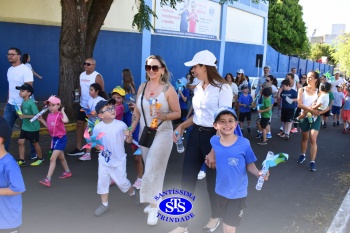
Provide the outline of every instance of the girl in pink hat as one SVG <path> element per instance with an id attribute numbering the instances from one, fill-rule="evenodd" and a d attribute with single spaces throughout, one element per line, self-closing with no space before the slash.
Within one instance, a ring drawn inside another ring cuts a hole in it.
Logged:
<path id="1" fill-rule="evenodd" d="M 51 96 L 48 100 L 44 102 L 48 107 L 50 112 L 47 117 L 46 122 L 41 116 L 39 119 L 47 128 L 52 138 L 51 145 L 52 154 L 51 155 L 49 169 L 46 178 L 39 181 L 42 185 L 49 187 L 51 186 L 51 178 L 56 166 L 56 161 L 58 157 L 65 171 L 57 178 L 62 179 L 67 178 L 72 176 L 72 174 L 68 167 L 66 159 L 63 151 L 65 150 L 67 142 L 66 134 L 66 130 L 64 124 L 64 123 L 68 123 L 69 120 L 64 110 L 64 106 L 59 112 L 59 108 L 61 107 L 61 100 L 55 96 Z"/>

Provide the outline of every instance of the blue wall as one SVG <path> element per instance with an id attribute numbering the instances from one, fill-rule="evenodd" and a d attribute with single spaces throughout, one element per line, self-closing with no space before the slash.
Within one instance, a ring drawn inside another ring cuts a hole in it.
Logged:
<path id="1" fill-rule="evenodd" d="M 250 77 L 257 76 L 258 71 L 256 66 L 256 54 L 263 54 L 263 46 L 254 45 L 229 42 L 226 42 L 225 49 L 224 68 L 223 77 L 227 73 L 232 73 L 235 77 L 238 69 L 243 69 L 246 75 Z"/>
<path id="2" fill-rule="evenodd" d="M 34 70 L 43 77 L 42 81 L 36 78 L 34 84 L 36 100 L 44 100 L 53 94 L 57 94 L 59 78 L 59 40 L 60 28 L 55 26 L 46 26 L 12 23 L 6 23 L 0 22 L 0 31 L 5 33 L 0 33 L 0 50 L 3 56 L 0 56 L 0 102 L 5 102 L 8 94 L 7 70 L 10 66 L 5 55 L 10 47 L 16 47 L 22 50 L 22 54 L 27 53 L 31 55 L 31 63 Z M 121 84 L 121 72 L 123 68 L 131 68 L 137 87 L 144 77 L 140 77 L 145 61 L 141 61 L 142 43 L 142 34 L 121 32 L 101 31 L 95 47 L 94 57 L 97 61 L 96 70 L 103 75 L 107 92 L 111 91 L 113 87 Z M 151 54 L 157 54 L 163 57 L 173 75 L 173 81 L 186 75 L 188 69 L 183 63 L 192 59 L 193 55 L 200 50 L 208 49 L 214 53 L 216 57 L 220 58 L 220 41 L 177 37 L 157 35 L 151 35 Z M 260 45 L 256 45 L 228 42 L 226 42 L 225 47 L 223 75 L 229 72 L 235 74 L 238 69 L 244 69 L 246 75 L 253 77 L 257 76 L 258 72 L 255 66 L 256 58 L 256 54 L 263 54 L 264 47 Z M 277 77 L 283 77 L 289 72 L 291 67 L 295 67 L 305 73 L 313 69 L 318 69 L 324 72 L 329 70 L 332 74 L 333 67 L 284 55 L 277 52 L 268 45 L 267 51 L 266 62 L 271 68 L 271 73 Z"/>

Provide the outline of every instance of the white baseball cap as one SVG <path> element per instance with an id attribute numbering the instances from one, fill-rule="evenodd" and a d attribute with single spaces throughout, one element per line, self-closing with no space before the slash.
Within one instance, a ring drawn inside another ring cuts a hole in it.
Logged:
<path id="1" fill-rule="evenodd" d="M 242 69 L 240 69 L 236 72 L 240 74 L 243 73 L 244 75 L 244 70 Z"/>
<path id="2" fill-rule="evenodd" d="M 335 71 L 334 75 L 335 74 L 340 74 L 340 72 L 339 71 Z"/>
<path id="3" fill-rule="evenodd" d="M 215 66 L 216 68 L 216 62 L 217 60 L 214 54 L 211 52 L 207 50 L 203 50 L 195 54 L 192 60 L 184 63 L 184 65 L 189 67 L 194 66 L 198 64 L 201 64 L 209 66 Z"/>

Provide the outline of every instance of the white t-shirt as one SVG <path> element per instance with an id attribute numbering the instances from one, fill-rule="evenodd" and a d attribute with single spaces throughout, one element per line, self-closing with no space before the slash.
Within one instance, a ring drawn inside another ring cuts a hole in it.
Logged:
<path id="1" fill-rule="evenodd" d="M 342 99 L 346 98 L 345 97 L 343 92 L 341 92 L 335 91 L 337 92 L 333 92 L 334 98 L 333 106 L 336 106 L 341 107 L 342 105 Z"/>
<path id="2" fill-rule="evenodd" d="M 31 69 L 32 71 L 32 67 L 30 63 L 25 63 L 24 65 Z"/>
<path id="3" fill-rule="evenodd" d="M 328 93 L 326 94 L 321 94 L 318 98 L 316 103 L 317 105 L 321 103 L 321 105 L 318 109 L 322 111 L 323 110 L 324 110 L 328 107 L 329 103 L 329 95 Z"/>
<path id="4" fill-rule="evenodd" d="M 81 93 L 80 102 L 80 106 L 86 108 L 88 104 L 88 100 L 90 99 L 89 90 L 90 85 L 96 82 L 96 77 L 99 73 L 95 71 L 89 75 L 86 74 L 86 71 L 84 71 L 80 76 L 80 83 Z"/>
<path id="5" fill-rule="evenodd" d="M 8 103 L 12 105 L 14 105 L 14 103 L 18 104 L 22 104 L 23 99 L 19 96 L 19 90 L 16 90 L 16 86 L 22 86 L 24 83 L 29 82 L 33 82 L 33 75 L 32 70 L 23 64 L 21 64 L 15 67 L 12 66 L 8 69 L 7 76 L 8 81 L 9 85 L 9 98 Z"/>
<path id="6" fill-rule="evenodd" d="M 337 87 L 335 86 L 340 85 L 341 85 L 345 82 L 343 78 L 341 77 L 340 76 L 338 80 L 333 80 L 335 81 L 331 82 L 332 86 L 332 91 L 333 93 L 337 92 Z"/>
<path id="7" fill-rule="evenodd" d="M 237 83 L 232 82 L 231 87 L 233 95 L 233 97 L 232 101 L 233 103 L 235 99 L 234 98 L 237 94 L 238 96 L 238 91 L 239 93 L 238 88 L 236 84 Z"/>
<path id="8" fill-rule="evenodd" d="M 88 106 L 91 111 L 95 111 L 95 108 L 98 102 L 102 100 L 106 100 L 103 97 L 99 96 L 95 97 L 97 98 L 92 98 L 90 95 L 90 98 L 88 102 Z M 91 117 L 90 120 L 93 120 L 91 121 L 95 122 L 97 118 L 97 116 L 95 117 Z"/>
<path id="9" fill-rule="evenodd" d="M 122 164 L 126 163 L 126 155 L 124 145 L 124 131 L 127 130 L 127 126 L 124 122 L 117 120 L 113 120 L 111 123 L 107 124 L 102 121 L 95 126 L 93 130 L 93 136 L 97 135 L 102 132 L 106 134 L 100 139 L 100 141 L 104 147 L 99 154 L 99 164 L 104 164 L 111 167 L 117 167 Z"/>
<path id="10" fill-rule="evenodd" d="M 193 107 L 194 111 L 194 115 L 193 122 L 197 125 L 208 127 L 213 127 L 214 119 L 214 115 L 217 109 L 222 106 L 232 106 L 232 99 L 233 95 L 231 87 L 227 84 L 223 84 L 221 88 L 215 87 L 209 84 L 204 91 L 202 87 L 204 82 L 200 82 L 194 90 L 194 96 L 192 100 Z"/>

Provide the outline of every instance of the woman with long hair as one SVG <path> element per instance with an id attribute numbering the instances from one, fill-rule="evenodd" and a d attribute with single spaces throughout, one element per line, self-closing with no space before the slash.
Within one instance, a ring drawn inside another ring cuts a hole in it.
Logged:
<path id="1" fill-rule="evenodd" d="M 173 140 L 169 140 L 172 136 L 173 127 L 171 121 L 180 118 L 181 112 L 177 94 L 174 88 L 169 82 L 170 73 L 163 58 L 157 55 L 151 55 L 146 60 L 145 68 L 146 72 L 146 82 L 141 84 L 138 90 L 137 95 L 136 106 L 133 113 L 131 130 L 132 132 L 140 121 L 140 137 L 146 125 L 149 127 L 155 116 L 159 122 L 153 143 L 149 148 L 141 146 L 142 155 L 145 166 L 145 170 L 142 178 L 142 182 L 140 190 L 140 203 L 150 203 L 143 211 L 148 214 L 147 225 L 156 225 L 158 221 L 157 212 L 158 214 L 158 205 L 162 199 L 155 200 L 155 196 L 162 192 L 165 173 L 173 144 Z M 161 105 L 160 109 L 151 117 L 149 100 L 153 95 Z"/>
<path id="2" fill-rule="evenodd" d="M 225 79 L 230 86 L 232 90 L 233 95 L 232 102 L 232 107 L 233 109 L 238 98 L 238 88 L 236 84 L 235 82 L 234 84 L 234 77 L 231 73 L 227 73 L 225 76 Z"/>
<path id="3" fill-rule="evenodd" d="M 298 90 L 298 106 L 302 111 L 306 111 L 312 113 L 312 122 L 310 122 L 307 116 L 300 120 L 299 126 L 302 132 L 301 149 L 301 154 L 297 162 L 301 164 L 306 160 L 306 152 L 309 140 L 310 142 L 310 158 L 309 171 L 316 171 L 316 167 L 315 163 L 317 151 L 317 139 L 319 131 L 321 124 L 321 115 L 329 110 L 329 105 L 325 110 L 321 111 L 316 110 L 311 107 L 313 103 L 318 99 L 319 74 L 315 71 L 310 71 L 307 75 L 307 86 L 303 87 Z"/>
<path id="4" fill-rule="evenodd" d="M 176 132 L 182 137 L 184 130 L 193 125 L 193 128 L 189 135 L 189 137 L 183 163 L 182 177 L 181 184 L 183 189 L 190 193 L 194 192 L 197 180 L 197 175 L 208 153 L 212 150 L 210 142 L 210 138 L 216 134 L 216 130 L 213 126 L 215 111 L 221 106 L 231 106 L 232 102 L 232 90 L 225 80 L 219 74 L 216 67 L 217 60 L 213 53 L 207 50 L 196 53 L 192 60 L 185 63 L 185 66 L 193 67 L 194 72 L 200 81 L 194 90 L 194 96 L 192 102 L 194 111 L 194 115 L 178 126 L 175 130 L 173 136 L 175 142 L 179 136 L 176 136 Z M 215 189 L 216 177 L 216 170 L 207 168 L 206 180 L 211 209 L 211 215 L 209 220 L 204 227 L 204 232 L 212 232 L 217 228 L 220 223 L 219 209 L 217 205 Z M 188 220 L 179 224 L 171 233 L 180 233 L 187 232 Z"/>
<path id="5" fill-rule="evenodd" d="M 123 88 L 126 92 L 128 94 L 134 94 L 136 93 L 135 89 L 136 90 L 133 77 L 130 69 L 127 68 L 122 70 L 123 84 Z"/>

